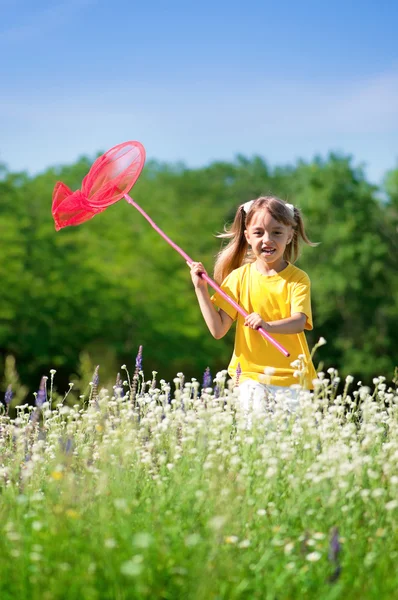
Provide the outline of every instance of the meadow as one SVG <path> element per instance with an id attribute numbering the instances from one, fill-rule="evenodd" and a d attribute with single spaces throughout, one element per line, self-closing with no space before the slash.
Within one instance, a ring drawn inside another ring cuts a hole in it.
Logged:
<path id="1" fill-rule="evenodd" d="M 348 378 L 343 382 L 334 368 L 318 374 L 314 392 L 300 391 L 300 412 L 290 414 L 282 396 L 269 404 L 262 414 L 243 414 L 237 401 L 237 393 L 222 370 L 213 379 L 207 371 L 204 383 L 177 374 L 171 385 L 155 375 L 148 382 L 140 369 L 130 378 L 124 365 L 114 387 L 100 388 L 97 369 L 86 394 L 72 398 L 73 388 L 61 397 L 55 390 L 55 371 L 43 380 L 33 406 L 26 403 L 13 408 L 12 418 L 10 389 L 0 417 L 0 557 L 0 600 L 82 600 L 177 599 L 202 600 L 367 599 L 394 598 L 397 589 L 398 465 L 398 394 L 395 382 L 389 385 L 383 377 L 374 379 L 372 389 Z"/>

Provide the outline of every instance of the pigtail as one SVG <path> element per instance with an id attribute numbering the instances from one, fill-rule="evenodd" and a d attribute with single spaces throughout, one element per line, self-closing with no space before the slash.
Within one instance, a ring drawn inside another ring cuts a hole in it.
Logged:
<path id="1" fill-rule="evenodd" d="M 217 254 L 214 270 L 214 279 L 219 284 L 234 270 L 242 265 L 247 253 L 248 246 L 244 232 L 245 228 L 246 215 L 243 204 L 239 206 L 232 225 L 229 229 L 225 226 L 224 230 L 225 232 L 216 236 L 222 239 L 229 239 L 228 244 Z"/>
<path id="2" fill-rule="evenodd" d="M 293 236 L 292 240 L 286 247 L 284 254 L 284 258 L 289 262 L 294 263 L 298 259 L 300 252 L 300 245 L 301 241 L 310 246 L 314 247 L 318 245 L 318 243 L 311 242 L 306 233 L 305 229 L 302 215 L 301 211 L 297 207 L 293 207 L 294 215 Z"/>
<path id="3" fill-rule="evenodd" d="M 290 263 L 294 263 L 299 258 L 301 241 L 310 246 L 315 246 L 319 244 L 311 242 L 306 233 L 300 209 L 274 196 L 263 196 L 239 206 L 232 225 L 229 229 L 225 227 L 225 232 L 216 236 L 223 239 L 229 239 L 228 244 L 217 254 L 214 271 L 214 278 L 218 285 L 222 283 L 226 276 L 246 262 L 256 260 L 248 250 L 248 245 L 245 235 L 245 230 L 256 212 L 265 209 L 279 222 L 292 227 L 293 235 L 291 242 L 286 247 L 284 253 L 284 259 Z"/>

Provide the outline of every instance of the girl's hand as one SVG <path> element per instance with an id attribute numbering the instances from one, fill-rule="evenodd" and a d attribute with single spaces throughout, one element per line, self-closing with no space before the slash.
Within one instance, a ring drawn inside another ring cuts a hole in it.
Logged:
<path id="1" fill-rule="evenodd" d="M 207 282 L 200 276 L 202 273 L 207 274 L 207 273 L 202 263 L 198 262 L 192 262 L 191 264 L 187 263 L 191 270 L 190 272 L 193 284 L 196 289 L 202 288 L 206 288 Z"/>
<path id="2" fill-rule="evenodd" d="M 266 331 L 268 328 L 268 324 L 262 320 L 261 316 L 257 313 L 251 313 L 246 317 L 245 322 L 245 326 L 248 326 L 254 329 L 257 329 L 261 327 L 265 329 Z"/>

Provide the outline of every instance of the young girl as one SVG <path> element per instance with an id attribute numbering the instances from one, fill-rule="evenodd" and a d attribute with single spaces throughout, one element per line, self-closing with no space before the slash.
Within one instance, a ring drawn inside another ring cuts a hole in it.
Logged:
<path id="1" fill-rule="evenodd" d="M 299 209 L 275 197 L 261 197 L 239 206 L 231 229 L 219 237 L 230 238 L 229 244 L 218 254 L 215 266 L 214 278 L 224 291 L 249 313 L 246 319 L 241 315 L 217 293 L 210 298 L 206 283 L 200 276 L 205 270 L 201 263 L 195 262 L 191 264 L 191 275 L 202 314 L 211 333 L 217 339 L 222 338 L 229 330 L 234 320 L 237 320 L 234 350 L 228 370 L 229 374 L 239 385 L 241 399 L 246 406 L 250 398 L 253 402 L 253 408 L 261 408 L 265 398 L 279 390 L 286 392 L 290 385 L 300 383 L 294 375 L 296 368 L 291 365 L 300 355 L 304 370 L 304 386 L 312 390 L 312 380 L 316 377 L 304 332 L 313 328 L 310 295 L 310 280 L 306 273 L 292 264 L 297 259 L 300 240 L 313 247 L 306 234 Z M 289 351 L 290 357 L 286 357 L 256 331 L 261 326 Z M 296 393 L 289 389 L 290 395 L 294 397 Z"/>

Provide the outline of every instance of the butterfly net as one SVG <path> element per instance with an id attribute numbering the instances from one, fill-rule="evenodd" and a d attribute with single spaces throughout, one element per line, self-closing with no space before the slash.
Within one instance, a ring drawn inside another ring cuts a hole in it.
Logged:
<path id="1" fill-rule="evenodd" d="M 57 231 L 64 227 L 72 225 L 78 225 L 91 218 L 122 198 L 133 186 L 141 173 L 145 160 L 145 149 L 139 142 L 129 141 L 114 147 L 98 158 L 93 164 L 90 170 L 83 180 L 81 189 L 74 192 L 62 182 L 57 182 L 53 194 L 52 211 Z"/>

